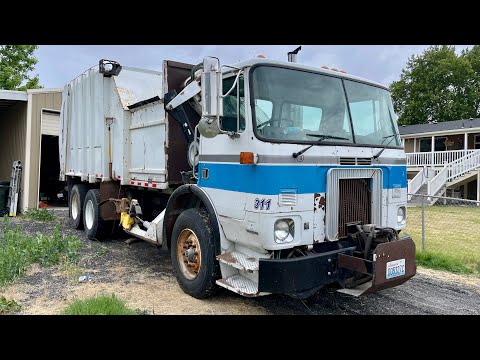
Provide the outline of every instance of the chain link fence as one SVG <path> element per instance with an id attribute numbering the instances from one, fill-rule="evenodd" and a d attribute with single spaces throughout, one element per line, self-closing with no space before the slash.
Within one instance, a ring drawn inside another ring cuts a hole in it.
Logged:
<path id="1" fill-rule="evenodd" d="M 408 233 L 416 243 L 417 253 L 422 253 L 416 258 L 429 258 L 433 263 L 450 262 L 464 267 L 463 272 L 469 272 L 480 273 L 480 202 L 464 199 L 414 194 L 408 194 L 407 215 L 407 226 L 404 232 Z"/>

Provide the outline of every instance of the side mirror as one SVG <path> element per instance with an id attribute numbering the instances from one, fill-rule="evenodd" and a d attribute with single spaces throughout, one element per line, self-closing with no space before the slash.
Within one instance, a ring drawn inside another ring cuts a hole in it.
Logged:
<path id="1" fill-rule="evenodd" d="M 220 63 L 217 58 L 205 57 L 203 63 L 203 71 L 201 75 L 201 90 L 202 116 L 198 125 L 198 129 L 201 135 L 208 138 L 212 138 L 219 134 L 220 130 L 218 122 L 219 117 L 223 116 L 223 101 L 222 97 L 223 93 L 222 80 L 222 75 L 220 69 Z"/>
<path id="2" fill-rule="evenodd" d="M 205 57 L 203 63 L 203 71 L 201 75 L 201 86 L 202 108 L 202 117 L 213 117 L 217 118 L 223 115 L 223 106 L 222 97 L 223 93 L 222 84 L 222 76 L 220 68 L 220 63 L 217 58 Z"/>

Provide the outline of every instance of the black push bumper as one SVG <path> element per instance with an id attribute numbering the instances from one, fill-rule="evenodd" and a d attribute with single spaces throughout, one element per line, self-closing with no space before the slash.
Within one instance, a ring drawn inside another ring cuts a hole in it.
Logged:
<path id="1" fill-rule="evenodd" d="M 317 289 L 324 285 L 339 281 L 339 273 L 337 267 L 337 258 L 339 253 L 350 255 L 353 253 L 354 247 L 337 250 L 301 257 L 286 259 L 260 259 L 259 264 L 259 291 L 262 292 L 290 294 L 303 292 L 312 289 Z"/>
<path id="2" fill-rule="evenodd" d="M 362 284 L 361 293 L 370 293 L 387 288 L 394 287 L 403 283 L 416 274 L 415 245 L 411 237 L 406 237 L 399 240 L 379 244 L 373 253 L 373 261 L 367 260 L 353 256 L 354 246 L 333 251 L 288 259 L 259 259 L 259 291 L 272 293 L 295 294 L 305 293 L 320 288 L 324 285 L 337 282 L 348 288 L 355 289 L 355 285 L 350 285 L 346 279 L 352 279 L 355 274 L 369 276 L 370 282 Z M 392 274 L 388 273 L 390 264 L 395 264 L 397 260 L 404 265 L 401 272 L 392 277 Z"/>

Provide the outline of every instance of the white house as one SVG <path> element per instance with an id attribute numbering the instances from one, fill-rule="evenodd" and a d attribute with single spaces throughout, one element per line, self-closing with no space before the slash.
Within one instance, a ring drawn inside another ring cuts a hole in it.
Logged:
<path id="1" fill-rule="evenodd" d="M 478 179 L 480 172 L 480 118 L 472 119 L 441 122 L 432 122 L 424 124 L 401 126 L 399 130 L 407 156 L 407 171 L 409 182 L 409 192 L 422 194 L 457 197 L 474 200 L 480 200 L 480 192 Z"/>

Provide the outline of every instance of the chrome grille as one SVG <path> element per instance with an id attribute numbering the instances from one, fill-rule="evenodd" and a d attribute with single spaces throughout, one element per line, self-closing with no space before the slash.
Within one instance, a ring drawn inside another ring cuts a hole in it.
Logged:
<path id="1" fill-rule="evenodd" d="M 363 224 L 367 224 L 371 223 L 371 200 L 370 179 L 339 179 L 339 198 L 338 229 L 339 239 L 347 236 L 345 224 L 357 222 L 361 222 Z"/>
<path id="2" fill-rule="evenodd" d="M 345 169 L 333 168 L 327 172 L 326 205 L 326 236 L 328 240 L 335 240 L 345 235 L 340 229 L 345 228 L 345 223 L 356 221 L 364 221 L 376 224 L 381 226 L 382 177 L 382 170 L 377 168 L 362 169 L 348 168 Z M 365 200 L 365 188 L 360 186 L 360 182 L 362 182 L 366 183 L 371 194 Z M 354 220 L 354 219 L 367 212 L 369 216 L 362 219 Z M 344 182 L 340 180 L 361 180 L 359 182 L 351 181 Z M 369 203 L 369 207 L 365 208 L 365 202 Z"/>

